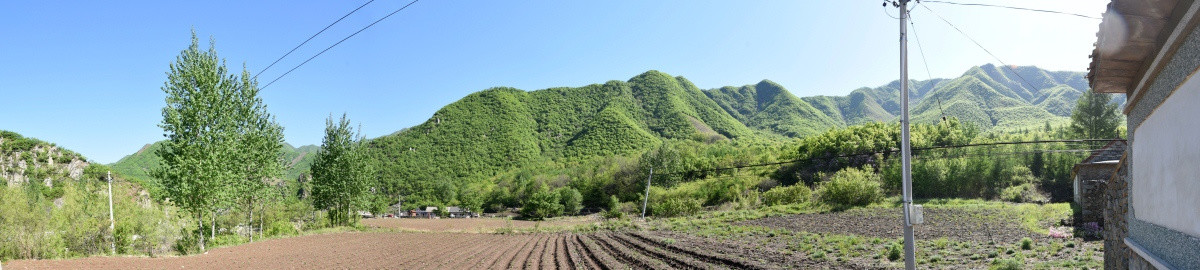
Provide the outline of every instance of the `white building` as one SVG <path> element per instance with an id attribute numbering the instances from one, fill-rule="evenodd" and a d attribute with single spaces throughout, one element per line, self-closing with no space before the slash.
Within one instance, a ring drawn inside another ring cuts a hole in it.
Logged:
<path id="1" fill-rule="evenodd" d="M 1200 63 L 1200 28 L 1196 27 L 1200 10 L 1200 0 L 1112 0 L 1101 24 L 1089 74 L 1090 85 L 1095 92 L 1125 94 L 1128 103 L 1123 110 L 1127 117 L 1129 149 L 1126 154 L 1119 178 L 1110 183 L 1106 218 L 1106 269 L 1200 269 L 1200 76 L 1196 76 Z"/>

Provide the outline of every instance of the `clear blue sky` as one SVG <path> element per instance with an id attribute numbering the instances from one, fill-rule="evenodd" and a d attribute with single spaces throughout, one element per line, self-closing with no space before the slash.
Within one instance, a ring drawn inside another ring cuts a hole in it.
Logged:
<path id="1" fill-rule="evenodd" d="M 470 93 L 498 85 L 530 90 L 623 80 L 652 69 L 688 78 L 702 88 L 752 84 L 766 78 L 778 82 L 798 96 L 843 95 L 858 87 L 881 85 L 898 78 L 897 21 L 887 15 L 878 0 L 764 1 L 452 1 L 424 0 L 341 44 L 263 91 L 263 99 L 285 129 L 286 141 L 294 145 L 319 144 L 326 116 L 346 112 L 372 138 L 423 122 L 438 109 Z M 110 163 L 164 137 L 159 126 L 164 95 L 161 90 L 170 61 L 188 45 L 191 28 L 204 40 L 215 38 L 217 50 L 231 68 L 247 67 L 256 73 L 303 40 L 366 1 L 4 1 L 0 3 L 0 128 L 53 142 L 102 163 Z M 1085 71 L 1100 20 L 1005 9 L 925 3 L 1010 64 L 1033 65 L 1052 70 Z M 910 38 L 911 78 L 955 77 L 972 66 L 998 62 L 922 7 L 911 12 L 932 74 L 927 74 L 914 38 Z M 262 85 L 329 45 L 410 1 L 406 0 L 377 0 L 337 25 L 262 75 L 259 80 Z M 969 3 L 986 3 L 1064 11 L 1099 16 L 1108 1 L 960 0 Z"/>

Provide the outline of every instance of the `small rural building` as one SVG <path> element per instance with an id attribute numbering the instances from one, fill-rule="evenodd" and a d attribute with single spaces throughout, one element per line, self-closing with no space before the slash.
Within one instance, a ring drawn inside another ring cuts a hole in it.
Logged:
<path id="1" fill-rule="evenodd" d="M 1103 212 L 1105 208 L 1105 197 L 1107 184 L 1113 177 L 1117 170 L 1120 158 L 1125 154 L 1126 141 L 1112 141 L 1073 167 L 1071 174 L 1073 185 L 1074 202 L 1080 206 L 1081 212 L 1077 220 L 1081 223 L 1092 222 L 1103 224 Z"/>
<path id="2" fill-rule="evenodd" d="M 1200 22 L 1200 0 L 1112 0 L 1099 27 L 1098 39 L 1092 52 L 1088 80 L 1093 92 L 1123 94 L 1127 101 L 1123 111 L 1127 118 L 1128 149 L 1119 166 L 1118 176 L 1108 183 L 1105 216 L 1105 267 L 1109 269 L 1200 269 L 1200 134 L 1200 77 L 1196 74 L 1200 66 Z"/>
<path id="3" fill-rule="evenodd" d="M 451 207 L 447 207 L 447 212 L 451 218 L 465 218 L 478 217 L 478 214 L 472 212 L 460 207 L 453 206 Z"/>
<path id="4" fill-rule="evenodd" d="M 404 217 L 417 218 L 432 218 L 437 215 L 436 214 L 435 212 L 432 212 L 419 209 L 412 209 L 414 210 L 409 210 L 407 215 L 404 215 Z"/>

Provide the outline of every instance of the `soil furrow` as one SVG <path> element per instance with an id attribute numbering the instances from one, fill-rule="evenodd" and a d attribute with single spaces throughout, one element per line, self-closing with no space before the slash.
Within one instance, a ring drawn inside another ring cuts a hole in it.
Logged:
<path id="1" fill-rule="evenodd" d="M 596 269 L 601 268 L 594 260 L 584 249 L 578 241 L 578 235 L 571 235 L 563 239 L 567 246 L 568 256 L 569 262 L 573 269 Z"/>
<path id="2" fill-rule="evenodd" d="M 631 233 L 630 235 L 646 241 L 658 247 L 673 251 L 690 255 L 704 261 L 711 263 L 724 265 L 730 268 L 739 269 L 769 269 L 767 268 L 756 264 L 735 259 L 699 251 L 688 248 L 680 247 L 672 245 L 667 245 L 658 240 L 654 239 L 649 236 L 643 235 L 639 233 Z"/>
<path id="3" fill-rule="evenodd" d="M 485 269 L 493 265 L 495 260 L 503 254 L 508 249 L 491 247 L 488 246 L 478 247 L 486 251 L 479 255 L 474 262 L 473 266 L 468 268 L 479 269 Z M 517 241 L 513 241 L 513 243 L 506 243 L 500 246 L 504 247 L 508 246 L 512 246 Z"/>
<path id="4" fill-rule="evenodd" d="M 484 256 L 480 256 L 483 254 L 492 249 L 487 247 L 492 244 L 495 244 L 490 237 L 481 240 L 489 245 L 480 245 L 477 243 L 468 247 L 464 247 L 464 249 L 469 248 L 471 253 L 469 255 L 462 257 L 467 259 L 462 260 L 458 260 L 447 268 L 451 269 L 466 269 L 473 265 L 477 265 L 477 260 L 479 260 Z"/>
<path id="5" fill-rule="evenodd" d="M 539 263 L 539 269 L 559 269 L 556 267 L 557 261 L 557 248 L 555 245 L 556 241 L 554 241 L 559 234 L 555 233 L 556 234 L 549 234 L 543 241 L 543 251 L 540 256 Z"/>
<path id="6" fill-rule="evenodd" d="M 639 268 L 646 269 L 660 269 L 667 268 L 668 265 L 659 260 L 647 256 L 618 243 L 609 237 L 607 233 L 598 233 L 593 235 L 593 238 L 602 246 L 607 249 L 627 264 L 631 265 L 635 265 Z"/>
<path id="7" fill-rule="evenodd" d="M 585 251 L 585 253 L 592 257 L 592 259 L 596 261 L 599 268 L 607 270 L 614 269 L 626 269 L 625 264 L 614 258 L 597 244 L 587 236 L 580 235 L 576 239 Z"/>
<path id="8" fill-rule="evenodd" d="M 490 269 L 505 268 L 509 268 L 510 261 L 517 255 L 521 248 L 515 249 L 508 248 L 510 249 L 504 249 L 504 251 L 495 258 L 492 259 L 491 262 L 487 268 Z M 523 247 L 528 244 L 530 238 L 523 238 L 519 245 Z M 517 246 L 516 244 L 511 247 Z"/>
<path id="9" fill-rule="evenodd" d="M 529 270 L 535 270 L 540 269 L 542 259 L 545 253 L 545 235 L 539 235 L 539 237 L 535 238 L 534 246 L 530 251 L 529 255 L 527 255 L 522 269 Z"/>
<path id="10" fill-rule="evenodd" d="M 439 259 L 441 254 L 445 254 L 446 251 L 453 250 L 459 247 L 459 243 L 464 239 L 461 238 L 453 238 L 448 241 L 438 241 L 436 244 L 432 243 L 427 243 L 427 245 L 433 245 L 435 248 L 423 249 L 412 257 L 409 261 L 413 260 L 417 261 L 418 268 L 427 269 L 445 265 L 439 265 L 446 261 Z M 429 238 L 418 238 L 423 244 L 428 241 Z"/>
<path id="11" fill-rule="evenodd" d="M 515 269 L 522 268 L 524 263 L 527 259 L 529 255 L 529 250 L 533 248 L 536 243 L 533 239 L 533 237 L 526 237 L 530 240 L 517 251 L 511 259 L 505 264 L 507 269 Z"/>
<path id="12" fill-rule="evenodd" d="M 555 248 L 555 269 L 574 269 L 574 266 L 570 265 L 569 258 L 569 254 L 564 240 L 566 236 L 561 234 L 554 238 Z"/>
<path id="13" fill-rule="evenodd" d="M 677 268 L 694 269 L 710 269 L 716 266 L 699 260 L 685 254 L 674 252 L 650 245 L 639 239 L 629 236 L 628 233 L 614 233 L 611 237 L 615 240 L 627 246 L 658 259 Z"/>

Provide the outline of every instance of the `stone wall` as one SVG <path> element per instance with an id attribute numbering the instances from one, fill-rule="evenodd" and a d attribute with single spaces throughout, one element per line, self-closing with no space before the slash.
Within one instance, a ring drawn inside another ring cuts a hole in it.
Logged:
<path id="1" fill-rule="evenodd" d="M 1105 224 L 1103 228 L 1105 269 L 1117 269 L 1121 270 L 1128 269 L 1129 261 L 1133 251 L 1126 246 L 1123 241 L 1127 234 L 1127 222 L 1129 186 L 1127 180 L 1128 173 L 1126 159 L 1123 158 L 1117 174 L 1106 184 L 1104 197 L 1105 205 L 1103 215 Z"/>
<path id="2" fill-rule="evenodd" d="M 1081 180 L 1080 187 L 1081 191 L 1082 201 L 1080 206 L 1081 210 L 1081 214 L 1078 221 L 1078 225 L 1090 222 L 1096 222 L 1102 225 L 1104 224 L 1104 214 L 1107 203 L 1106 194 L 1107 196 L 1107 180 L 1095 179 L 1097 180 Z"/>

